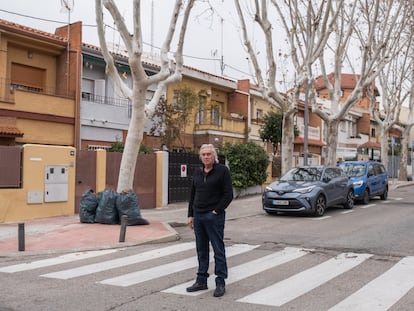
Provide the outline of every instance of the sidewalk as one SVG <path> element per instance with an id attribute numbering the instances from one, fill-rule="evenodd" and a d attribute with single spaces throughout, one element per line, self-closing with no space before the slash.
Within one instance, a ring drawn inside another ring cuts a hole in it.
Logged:
<path id="1" fill-rule="evenodd" d="M 185 226 L 187 222 L 187 202 L 167 205 L 169 206 L 162 208 L 141 210 L 142 217 L 149 221 L 150 225 L 126 226 L 125 242 L 120 242 L 121 226 L 116 225 L 80 223 L 79 215 L 62 216 L 8 223 L 0 223 L 0 256 L 13 256 L 19 254 L 49 253 L 66 251 L 70 252 L 77 251 L 125 247 L 147 243 L 157 243 L 175 241 L 179 239 L 179 234 L 172 228 L 178 226 Z M 253 196 L 234 200 L 229 208 L 228 218 L 244 215 L 256 214 L 262 212 L 260 204 L 261 195 Z M 19 251 L 19 223 L 24 223 L 24 251 Z"/>
<path id="2" fill-rule="evenodd" d="M 176 241 L 179 237 L 177 232 L 172 228 L 178 226 L 185 226 L 187 221 L 187 202 L 167 205 L 169 206 L 162 208 L 141 210 L 142 217 L 149 221 L 150 225 L 126 226 L 125 242 L 120 242 L 121 225 L 96 224 L 80 223 L 78 214 L 68 216 L 54 217 L 42 219 L 22 221 L 24 225 L 24 251 L 19 251 L 19 222 L 11 223 L 0 223 L 0 256 L 10 256 L 21 254 L 49 253 L 67 251 L 76 251 L 124 247 L 148 243 Z M 263 213 L 261 206 L 261 195 L 253 195 L 233 200 L 227 211 L 227 219 L 246 217 Z M 390 181 L 390 192 L 400 188 L 414 185 L 414 182 L 404 182 Z"/>
<path id="3" fill-rule="evenodd" d="M 132 246 L 150 242 L 167 242 L 179 239 L 178 234 L 167 221 L 166 217 L 160 217 L 163 209 L 145 210 L 141 210 L 142 217 L 149 221 L 150 225 L 128 226 L 126 228 L 124 242 L 119 242 L 121 235 L 121 226 L 117 225 L 81 223 L 78 214 L 67 216 L 63 216 L 29 220 L 19 222 L 7 223 L 0 223 L 0 256 L 21 253 L 29 254 L 42 252 L 47 253 L 63 251 L 77 251 L 97 249 L 103 249 Z M 173 211 L 175 215 L 174 222 L 180 219 L 183 224 L 186 220 L 186 207 L 177 205 L 167 209 Z M 19 251 L 19 223 L 24 223 L 24 251 Z"/>

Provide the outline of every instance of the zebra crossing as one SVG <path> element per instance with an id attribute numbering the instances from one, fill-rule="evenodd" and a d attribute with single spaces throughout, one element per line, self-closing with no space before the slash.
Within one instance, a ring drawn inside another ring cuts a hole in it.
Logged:
<path id="1" fill-rule="evenodd" d="M 195 242 L 184 242 L 156 248 L 152 250 L 108 260 L 103 259 L 93 264 L 82 264 L 87 260 L 93 258 L 98 259 L 115 252 L 122 252 L 122 250 L 103 250 L 74 253 L 36 261 L 0 267 L 0 278 L 3 273 L 12 274 L 46 269 L 69 263 L 73 266 L 79 263 L 77 267 L 46 273 L 39 273 L 39 278 L 67 280 L 90 275 L 114 269 L 147 262 L 154 259 L 165 259 L 166 263 L 128 273 L 119 272 L 117 276 L 93 282 L 98 286 L 105 285 L 121 287 L 138 286 L 148 282 L 175 274 L 191 272 L 191 279 L 180 284 L 160 290 L 164 294 L 187 296 L 201 296 L 215 289 L 214 277 L 209 277 L 208 290 L 189 293 L 185 289 L 193 283 L 194 272 L 197 266 L 197 258 L 192 256 L 181 259 L 169 259 L 172 254 L 185 254 L 184 257 L 192 252 L 183 253 L 195 249 Z M 255 289 L 242 297 L 233 298 L 235 303 L 276 307 L 285 306 L 337 277 L 341 277 L 368 260 L 372 259 L 373 254 L 348 252 L 336 254 L 321 262 L 296 273 L 290 276 L 259 289 Z M 414 287 L 414 256 L 408 256 L 402 258 L 375 278 L 367 281 L 359 288 L 355 288 L 354 292 L 330 307 L 329 311 L 358 310 L 388 310 Z M 228 288 L 239 282 L 248 282 L 247 278 L 275 269 L 279 269 L 285 264 L 292 263 L 307 256 L 314 256 L 313 250 L 294 247 L 287 247 L 276 251 L 260 252 L 260 257 L 240 261 L 247 254 L 259 249 L 260 245 L 234 244 L 226 248 L 227 258 L 238 257 L 241 264 L 229 267 L 229 277 L 225 283 Z"/>

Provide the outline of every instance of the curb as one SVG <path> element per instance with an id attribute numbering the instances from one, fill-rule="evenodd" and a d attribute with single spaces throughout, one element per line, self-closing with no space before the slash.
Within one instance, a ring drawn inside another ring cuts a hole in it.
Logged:
<path id="1" fill-rule="evenodd" d="M 48 255 L 46 254 L 62 254 L 82 252 L 102 250 L 111 249 L 122 249 L 136 246 L 141 245 L 153 243 L 161 243 L 174 242 L 180 239 L 178 232 L 171 227 L 168 223 L 161 222 L 165 229 L 167 229 L 168 233 L 155 238 L 142 239 L 138 241 L 122 242 L 111 243 L 106 245 L 94 246 L 77 247 L 68 249 L 46 250 L 21 251 L 5 252 L 0 252 L 0 257 L 5 258 L 11 258 L 23 256 Z"/>
<path id="2" fill-rule="evenodd" d="M 392 189 L 394 190 L 399 188 L 403 188 L 407 187 L 412 186 L 414 185 L 414 182 L 406 182 L 408 183 L 404 183 L 393 185 L 392 184 Z"/>

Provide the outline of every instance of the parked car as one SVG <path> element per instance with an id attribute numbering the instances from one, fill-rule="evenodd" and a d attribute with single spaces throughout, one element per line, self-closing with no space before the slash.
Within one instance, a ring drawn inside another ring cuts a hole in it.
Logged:
<path id="1" fill-rule="evenodd" d="M 262 196 L 262 202 L 263 208 L 268 214 L 277 213 L 304 213 L 322 216 L 327 208 L 336 205 L 343 205 L 343 208 L 352 209 L 354 205 L 354 190 L 349 178 L 340 167 L 320 166 L 306 166 L 293 168 L 281 177 L 279 181 L 274 182 L 267 186 Z"/>
<path id="2" fill-rule="evenodd" d="M 388 176 L 385 168 L 383 164 L 379 162 L 369 161 L 345 161 L 338 164 L 345 172 L 350 177 L 354 187 L 355 197 L 356 201 L 361 201 L 367 205 L 372 197 L 379 196 L 382 200 L 386 200 L 388 196 Z"/>

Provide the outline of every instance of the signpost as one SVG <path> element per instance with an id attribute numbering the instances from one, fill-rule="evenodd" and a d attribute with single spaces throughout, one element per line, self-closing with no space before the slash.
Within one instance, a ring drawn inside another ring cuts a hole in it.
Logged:
<path id="1" fill-rule="evenodd" d="M 414 176 L 414 162 L 413 164 L 414 156 L 414 141 L 411 141 L 411 154 L 410 152 L 411 156 L 411 172 L 412 172 L 411 174 L 413 178 Z"/>
<path id="2" fill-rule="evenodd" d="M 392 183 L 394 184 L 394 176 L 395 172 L 394 169 L 395 171 L 394 161 L 395 163 L 394 158 L 394 152 L 395 142 L 395 138 L 393 135 L 391 138 L 392 154 L 392 180 L 393 182 Z"/>

